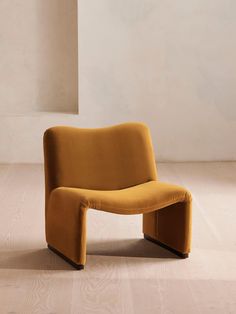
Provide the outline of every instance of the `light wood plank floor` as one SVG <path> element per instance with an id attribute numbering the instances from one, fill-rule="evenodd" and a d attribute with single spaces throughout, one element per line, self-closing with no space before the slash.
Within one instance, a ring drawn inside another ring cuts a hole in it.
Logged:
<path id="1" fill-rule="evenodd" d="M 174 313 L 186 314 L 197 313 L 212 313 L 217 314 L 236 313 L 236 162 L 223 163 L 167 163 L 159 164 L 159 175 L 161 180 L 186 186 L 193 193 L 193 249 L 189 259 L 182 260 L 142 238 L 141 225 L 141 216 L 122 216 L 90 210 L 88 214 L 88 253 L 86 269 L 82 271 L 76 271 L 46 248 L 44 237 L 44 186 L 42 165 L 0 165 L 0 310 L 0 314 L 11 313 L 33 314 L 74 313 L 82 314 L 86 313 L 125 313 L 129 314 Z"/>

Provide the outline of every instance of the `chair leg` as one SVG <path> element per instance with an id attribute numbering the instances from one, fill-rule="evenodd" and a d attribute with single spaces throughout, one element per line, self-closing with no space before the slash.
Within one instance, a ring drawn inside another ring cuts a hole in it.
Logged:
<path id="1" fill-rule="evenodd" d="M 60 252 L 56 249 L 50 245 L 48 243 L 48 249 L 49 249 L 56 254 L 66 261 L 68 263 L 78 270 L 80 270 L 84 269 L 84 265 L 78 264 L 77 264 L 67 257 Z"/>
<path id="2" fill-rule="evenodd" d="M 46 240 L 48 244 L 48 248 L 61 257 L 69 263 L 78 270 L 84 269 L 84 266 L 86 262 L 86 218 L 87 208 L 66 208 L 58 206 L 56 207 L 50 208 L 47 213 L 46 220 Z"/>
<path id="3" fill-rule="evenodd" d="M 144 238 L 147 240 L 152 242 L 168 250 L 174 254 L 182 258 L 183 259 L 190 257 L 188 253 L 182 253 L 176 250 L 161 242 L 145 234 L 144 233 Z"/>
<path id="4" fill-rule="evenodd" d="M 144 238 L 153 242 L 169 250 L 173 253 L 177 255 L 182 258 L 187 258 L 190 251 L 191 245 L 191 201 L 186 201 L 188 202 L 183 202 L 174 204 L 170 206 L 163 208 L 154 212 L 148 213 L 143 215 L 143 228 Z"/>

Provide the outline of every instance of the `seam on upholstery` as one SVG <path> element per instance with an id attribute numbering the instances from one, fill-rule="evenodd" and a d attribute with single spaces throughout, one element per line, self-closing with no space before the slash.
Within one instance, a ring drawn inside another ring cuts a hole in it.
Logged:
<path id="1" fill-rule="evenodd" d="M 87 208 L 88 208 L 90 204 L 89 205 L 89 201 L 85 198 L 81 198 L 80 200 L 79 198 L 79 207 L 82 207 L 80 206 Z"/>
<path id="2" fill-rule="evenodd" d="M 191 202 L 192 200 L 192 196 L 190 192 L 188 191 L 186 191 L 185 194 L 185 200 Z"/>

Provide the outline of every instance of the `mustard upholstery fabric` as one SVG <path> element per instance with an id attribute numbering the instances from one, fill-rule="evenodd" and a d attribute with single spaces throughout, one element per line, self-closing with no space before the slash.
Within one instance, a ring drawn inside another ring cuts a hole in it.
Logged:
<path id="1" fill-rule="evenodd" d="M 97 129 L 84 129 L 69 127 L 54 127 L 46 130 L 44 137 L 46 208 L 46 239 L 48 244 L 78 265 L 85 265 L 86 259 L 86 214 L 88 208 L 110 212 L 117 214 L 143 214 L 143 232 L 152 239 L 157 240 L 179 252 L 186 253 L 190 252 L 191 238 L 191 195 L 185 188 L 157 181 L 157 173 L 150 134 L 147 126 L 141 123 L 126 123 L 120 125 Z"/>

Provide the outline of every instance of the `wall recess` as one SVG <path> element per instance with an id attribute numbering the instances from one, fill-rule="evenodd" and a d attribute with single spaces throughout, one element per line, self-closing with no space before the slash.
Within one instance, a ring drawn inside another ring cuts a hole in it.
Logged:
<path id="1" fill-rule="evenodd" d="M 23 114 L 28 114 L 44 112 L 78 113 L 78 53 L 77 0 L 52 0 L 48 1 L 36 0 L 2 0 L 0 3 L 0 25 L 1 33 L 0 38 L 1 42 L 0 49 L 0 115 Z"/>

